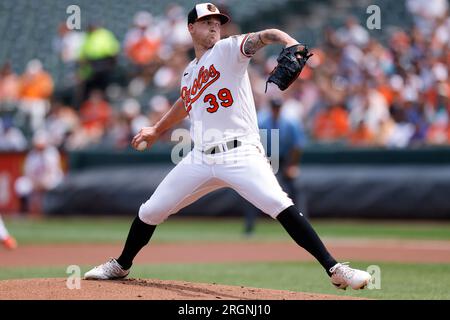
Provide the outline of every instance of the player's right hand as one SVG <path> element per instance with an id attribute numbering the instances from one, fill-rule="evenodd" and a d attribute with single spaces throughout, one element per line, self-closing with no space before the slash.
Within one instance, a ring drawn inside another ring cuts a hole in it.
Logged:
<path id="1" fill-rule="evenodd" d="M 147 148 L 148 148 L 157 141 L 159 135 L 156 130 L 155 127 L 143 127 L 138 133 L 138 134 L 134 136 L 131 142 L 132 147 L 136 149 L 137 149 L 138 145 L 143 141 L 147 141 Z"/>

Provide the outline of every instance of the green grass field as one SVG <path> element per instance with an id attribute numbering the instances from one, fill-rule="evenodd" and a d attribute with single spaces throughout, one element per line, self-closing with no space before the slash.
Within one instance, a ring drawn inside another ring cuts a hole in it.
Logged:
<path id="1" fill-rule="evenodd" d="M 381 267 L 381 290 L 348 291 L 343 292 L 334 289 L 319 265 L 314 262 L 288 262 L 201 264 L 176 264 L 136 265 L 133 269 L 130 277 L 180 280 L 288 290 L 329 294 L 339 294 L 377 299 L 450 299 L 450 264 L 419 264 L 379 263 L 372 261 L 352 262 L 352 266 L 363 268 L 375 263 Z M 11 233 L 16 236 L 20 244 L 83 243 L 121 243 L 126 237 L 132 218 L 101 218 L 89 219 L 79 218 L 34 220 L 18 219 L 6 219 L 6 223 Z M 336 221 L 312 220 L 313 225 L 322 237 L 366 239 L 399 239 L 450 240 L 450 223 L 415 222 L 411 223 L 366 221 Z M 242 233 L 243 223 L 241 219 L 172 219 L 158 227 L 152 242 L 217 241 L 243 241 Z M 49 266 L 45 268 L 41 267 L 0 268 L 0 279 L 7 279 L 41 277 L 67 277 L 66 270 L 60 267 Z M 258 223 L 255 236 L 247 241 L 285 241 L 289 239 L 277 222 L 262 218 Z M 82 266 L 83 272 L 92 266 Z"/>
<path id="2" fill-rule="evenodd" d="M 121 242 L 125 239 L 133 218 L 85 218 L 78 217 L 65 219 L 57 218 L 40 220 L 12 219 L 5 220 L 10 231 L 22 244 L 51 243 L 102 243 Z M 334 238 L 358 238 L 391 239 L 450 240 L 450 222 L 412 222 L 408 223 L 402 222 L 354 221 L 341 220 L 337 221 L 311 220 L 312 224 L 320 236 Z M 152 240 L 158 242 L 197 241 L 204 242 L 240 241 L 244 238 L 242 234 L 243 226 L 243 219 L 224 219 L 219 218 L 206 220 L 192 219 L 171 219 L 158 227 Z M 284 241 L 290 239 L 278 222 L 268 219 L 260 219 L 257 225 L 254 236 L 250 241 Z"/>

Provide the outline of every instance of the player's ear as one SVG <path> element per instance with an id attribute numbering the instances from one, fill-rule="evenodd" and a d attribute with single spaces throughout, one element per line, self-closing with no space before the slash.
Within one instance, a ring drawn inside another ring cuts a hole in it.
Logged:
<path id="1" fill-rule="evenodd" d="M 188 30 L 192 35 L 194 28 L 194 24 L 193 23 L 189 23 L 188 26 Z"/>

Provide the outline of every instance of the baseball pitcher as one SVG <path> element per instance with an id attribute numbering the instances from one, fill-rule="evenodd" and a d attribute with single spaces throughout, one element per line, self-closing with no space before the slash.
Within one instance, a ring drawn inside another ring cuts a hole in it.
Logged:
<path id="1" fill-rule="evenodd" d="M 297 78 L 311 55 L 306 47 L 282 31 L 274 29 L 234 36 L 220 40 L 221 25 L 229 22 L 229 17 L 219 12 L 218 8 L 209 2 L 196 5 L 188 14 L 188 29 L 192 37 L 196 58 L 187 66 L 182 75 L 180 97 L 160 121 L 153 126 L 143 128 L 132 140 L 132 146 L 139 150 L 144 145 L 151 146 L 163 132 L 189 117 L 191 122 L 191 137 L 194 142 L 194 148 L 163 180 L 149 200 L 142 204 L 129 232 L 123 251 L 120 256 L 94 268 L 85 274 L 85 279 L 105 280 L 123 278 L 128 275 L 135 256 L 149 241 L 156 227 L 172 215 L 211 191 L 225 187 L 231 187 L 266 214 L 279 221 L 295 242 L 315 257 L 331 278 L 332 284 L 341 289 L 348 287 L 359 290 L 367 285 L 371 277 L 367 272 L 351 268 L 345 263 L 338 263 L 330 254 L 306 218 L 297 210 L 292 201 L 280 186 L 265 155 L 260 139 L 253 96 L 247 68 L 252 57 L 257 51 L 270 44 L 281 44 L 284 48 L 278 58 L 278 64 L 272 72 L 268 80 L 284 90 Z"/>

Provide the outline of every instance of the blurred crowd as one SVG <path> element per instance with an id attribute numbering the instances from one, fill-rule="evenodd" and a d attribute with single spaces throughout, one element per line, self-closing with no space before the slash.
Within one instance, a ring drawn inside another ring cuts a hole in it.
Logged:
<path id="1" fill-rule="evenodd" d="M 447 0 L 410 0 L 405 2 L 408 10 L 413 17 L 414 27 L 410 29 L 382 30 L 389 33 L 389 42 L 384 45 L 372 37 L 367 29 L 352 17 L 348 18 L 343 27 L 336 29 L 329 28 L 325 30 L 323 43 L 313 51 L 315 55 L 311 59 L 311 74 L 307 74 L 288 95 L 291 112 L 299 117 L 313 139 L 320 141 L 330 141 L 361 146 L 374 145 L 388 147 L 399 147 L 448 144 L 450 140 L 450 128 L 448 123 L 450 84 L 449 74 L 450 68 L 450 20 Z"/>
<path id="2" fill-rule="evenodd" d="M 271 98 L 283 100 L 282 114 L 299 123 L 309 143 L 333 143 L 349 146 L 403 147 L 429 145 L 445 145 L 450 143 L 449 104 L 450 86 L 450 19 L 448 2 L 444 0 L 409 0 L 404 3 L 414 22 L 413 29 L 381 30 L 389 33 L 389 43 L 382 43 L 374 38 L 366 26 L 354 17 L 348 17 L 341 28 L 326 28 L 319 44 L 310 50 L 314 53 L 300 77 L 288 90 L 281 92 L 273 86 L 265 93 L 265 81 L 276 63 L 276 56 L 266 56 L 266 50 L 259 51 L 252 60 L 249 70 L 258 112 L 268 110 Z M 101 147 L 119 149 L 129 148 L 129 142 L 141 127 L 151 125 L 158 121 L 178 97 L 180 77 L 184 68 L 194 56 L 190 36 L 186 27 L 186 11 L 178 5 L 169 5 L 164 15 L 156 16 L 149 12 L 137 12 L 126 35 L 116 35 L 100 25 L 90 24 L 86 31 L 70 30 L 62 23 L 53 42 L 54 54 L 58 54 L 66 71 L 63 79 L 57 84 L 39 60 L 30 60 L 22 74 L 16 74 L 7 62 L 0 69 L 0 150 L 24 150 L 30 148 L 35 134 L 45 132 L 49 144 L 65 150 L 76 150 Z M 238 25 L 231 23 L 224 27 L 223 37 L 241 33 Z M 170 132 L 162 138 L 162 143 L 170 143 Z"/>

